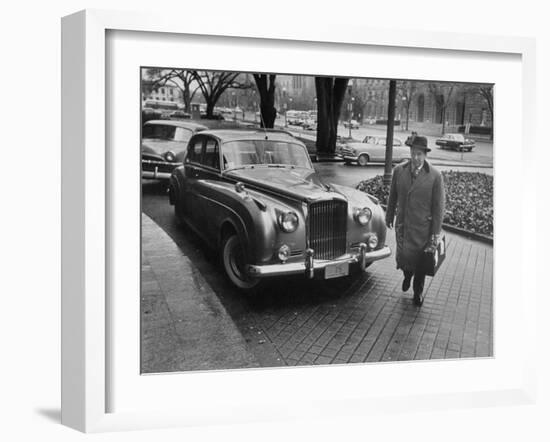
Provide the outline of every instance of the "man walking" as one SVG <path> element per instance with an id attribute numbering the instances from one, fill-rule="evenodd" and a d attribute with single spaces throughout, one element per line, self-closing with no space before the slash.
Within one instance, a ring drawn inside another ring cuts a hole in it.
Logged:
<path id="1" fill-rule="evenodd" d="M 439 241 L 442 225 L 445 201 L 445 191 L 441 173 L 426 161 L 427 153 L 432 149 L 428 148 L 426 137 L 415 135 L 409 138 L 406 143 L 410 146 L 411 160 L 396 166 L 393 172 L 386 215 L 386 224 L 389 228 L 393 227 L 395 217 L 395 227 L 397 248 L 396 253 L 397 268 L 402 270 L 404 274 L 402 288 L 405 293 L 410 287 L 413 278 L 414 303 L 418 306 L 422 305 L 424 298 L 423 292 L 424 288 L 425 274 L 417 270 L 423 252 L 428 248 L 435 248 Z"/>

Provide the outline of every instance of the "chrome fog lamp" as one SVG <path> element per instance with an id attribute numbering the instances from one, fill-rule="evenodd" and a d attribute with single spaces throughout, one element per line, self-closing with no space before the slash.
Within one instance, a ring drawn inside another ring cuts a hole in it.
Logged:
<path id="1" fill-rule="evenodd" d="M 278 259 L 284 263 L 290 257 L 291 251 L 290 247 L 285 244 L 281 246 L 278 251 Z"/>
<path id="2" fill-rule="evenodd" d="M 367 242 L 368 247 L 372 250 L 375 249 L 378 245 L 378 239 L 376 234 L 372 234 L 368 237 Z"/>
<path id="3" fill-rule="evenodd" d="M 365 207 L 366 208 L 356 208 L 354 211 L 354 218 L 357 223 L 363 226 L 367 224 L 370 220 L 372 216 L 372 212 L 369 208 Z"/>
<path id="4" fill-rule="evenodd" d="M 164 157 L 167 161 L 171 162 L 175 161 L 175 153 L 171 151 L 167 151 L 164 155 Z"/>
<path id="5" fill-rule="evenodd" d="M 292 212 L 288 212 L 283 214 L 279 216 L 279 223 L 280 227 L 284 232 L 288 233 L 292 233 L 297 229 L 298 225 L 298 217 L 296 213 Z"/>

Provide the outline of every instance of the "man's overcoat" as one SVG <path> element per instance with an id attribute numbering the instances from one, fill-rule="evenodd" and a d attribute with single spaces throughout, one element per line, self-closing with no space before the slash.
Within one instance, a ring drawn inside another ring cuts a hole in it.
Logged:
<path id="1" fill-rule="evenodd" d="M 409 161 L 394 167 L 386 215 L 387 221 L 393 221 L 395 216 L 395 227 L 397 247 L 396 254 L 397 268 L 408 271 L 415 271 L 421 254 L 429 243 L 433 234 L 440 234 L 443 220 L 445 201 L 445 192 L 442 174 L 426 161 L 417 176 L 413 177 L 412 163 Z"/>

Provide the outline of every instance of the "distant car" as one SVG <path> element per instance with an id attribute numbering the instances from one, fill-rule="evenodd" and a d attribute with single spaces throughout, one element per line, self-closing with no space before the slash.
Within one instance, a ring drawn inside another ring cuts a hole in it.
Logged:
<path id="1" fill-rule="evenodd" d="M 171 112 L 169 115 L 171 119 L 190 119 L 191 117 L 191 115 L 181 110 L 178 110 Z"/>
<path id="2" fill-rule="evenodd" d="M 349 142 L 342 146 L 340 153 L 346 163 L 356 162 L 361 166 L 365 166 L 372 162 L 384 162 L 386 150 L 386 137 L 373 136 L 367 135 L 362 142 Z M 410 150 L 399 138 L 394 138 L 393 142 L 392 163 L 398 163 L 410 158 Z"/>
<path id="3" fill-rule="evenodd" d="M 308 118 L 302 123 L 302 127 L 307 130 L 317 130 L 317 123 L 314 119 L 310 118 Z"/>
<path id="4" fill-rule="evenodd" d="M 220 120 L 225 120 L 225 119 L 221 112 L 213 112 L 212 117 L 208 118 L 206 112 L 203 112 L 199 114 L 201 119 Z"/>
<path id="5" fill-rule="evenodd" d="M 351 129 L 359 129 L 360 125 L 359 122 L 353 119 L 352 120 L 344 122 L 344 127 L 347 128 L 351 127 Z"/>
<path id="6" fill-rule="evenodd" d="M 466 151 L 470 152 L 475 146 L 475 141 L 470 139 L 465 138 L 463 134 L 457 133 L 449 133 L 436 140 L 436 144 L 442 149 L 452 149 L 458 151 Z"/>
<path id="7" fill-rule="evenodd" d="M 143 125 L 141 146 L 142 178 L 153 179 L 169 179 L 174 168 L 181 164 L 183 161 L 189 139 L 197 132 L 208 129 L 207 127 L 199 124 L 190 122 L 173 120 L 150 120 Z"/>
<path id="8" fill-rule="evenodd" d="M 385 244 L 386 228 L 383 209 L 376 198 L 350 187 L 323 183 L 313 167 L 305 145 L 287 131 L 255 130 L 211 130 L 198 133 L 191 138 L 184 164 L 173 171 L 168 190 L 169 201 L 174 206 L 176 218 L 198 234 L 206 243 L 219 252 L 225 273 L 235 286 L 245 291 L 256 290 L 262 280 L 279 276 L 298 275 L 311 279 L 315 277 L 328 279 L 360 274 L 372 262 L 389 257 L 392 250 Z"/>

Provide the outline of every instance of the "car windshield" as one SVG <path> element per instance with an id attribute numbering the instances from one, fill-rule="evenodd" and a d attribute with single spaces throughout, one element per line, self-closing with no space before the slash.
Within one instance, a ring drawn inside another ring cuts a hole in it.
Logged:
<path id="1" fill-rule="evenodd" d="M 186 128 L 168 125 L 156 124 L 146 124 L 143 128 L 143 138 L 147 138 L 176 141 L 181 142 L 187 143 L 192 135 L 192 131 Z"/>
<path id="2" fill-rule="evenodd" d="M 464 138 L 462 134 L 448 134 L 447 137 L 448 138 L 455 141 L 464 141 Z"/>
<path id="3" fill-rule="evenodd" d="M 265 140 L 243 140 L 228 142 L 222 145 L 222 149 L 224 165 L 224 169 L 229 169 L 251 165 L 264 165 L 291 166 L 311 169 L 311 165 L 307 150 L 302 146 L 298 144 L 281 141 Z"/>

